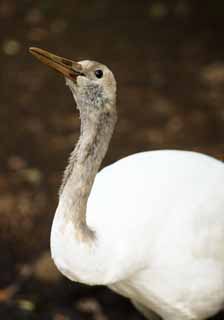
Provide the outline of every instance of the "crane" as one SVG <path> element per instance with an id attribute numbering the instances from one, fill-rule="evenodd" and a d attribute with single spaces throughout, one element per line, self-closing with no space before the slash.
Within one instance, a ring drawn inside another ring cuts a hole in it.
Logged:
<path id="1" fill-rule="evenodd" d="M 60 190 L 59 201 L 51 231 L 51 252 L 53 260 L 61 273 L 71 280 L 91 285 L 105 285 L 121 295 L 129 298 L 140 312 L 148 319 L 156 319 L 160 317 L 166 320 L 204 319 L 215 314 L 223 308 L 224 300 L 224 163 L 207 155 L 188 151 L 162 150 L 138 153 L 126 157 L 99 171 L 101 163 L 106 153 L 117 120 L 116 103 L 116 79 L 108 67 L 98 62 L 87 60 L 77 62 L 57 56 L 47 51 L 37 48 L 30 48 L 30 52 L 42 62 L 64 75 L 67 84 L 72 93 L 79 111 L 81 121 L 80 138 L 70 156 Z"/>

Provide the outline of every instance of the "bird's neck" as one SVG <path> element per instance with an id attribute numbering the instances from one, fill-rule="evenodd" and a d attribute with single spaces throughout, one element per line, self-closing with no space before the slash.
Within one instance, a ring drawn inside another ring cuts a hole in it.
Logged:
<path id="1" fill-rule="evenodd" d="M 81 131 L 79 140 L 74 150 L 71 154 L 69 159 L 69 163 L 65 171 L 64 177 L 60 193 L 60 198 L 63 198 L 63 201 L 69 203 L 65 206 L 69 209 L 65 213 L 65 220 L 69 222 L 72 221 L 74 225 L 77 238 L 81 241 L 94 241 L 95 237 L 94 230 L 92 230 L 87 226 L 86 219 L 86 211 L 88 198 L 96 175 L 108 148 L 116 122 L 117 116 L 115 111 L 113 112 L 101 114 L 99 118 L 95 120 L 81 114 Z"/>

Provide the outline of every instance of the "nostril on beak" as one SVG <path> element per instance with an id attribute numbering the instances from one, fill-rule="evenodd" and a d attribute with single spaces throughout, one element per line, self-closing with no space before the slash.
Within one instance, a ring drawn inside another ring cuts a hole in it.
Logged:
<path id="1" fill-rule="evenodd" d="M 68 66 L 72 67 L 72 61 L 65 59 L 62 58 L 62 63 Z"/>

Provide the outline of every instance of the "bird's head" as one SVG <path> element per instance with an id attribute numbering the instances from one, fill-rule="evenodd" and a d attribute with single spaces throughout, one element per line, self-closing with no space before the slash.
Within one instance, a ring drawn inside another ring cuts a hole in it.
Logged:
<path id="1" fill-rule="evenodd" d="M 31 53 L 42 62 L 46 64 L 50 67 L 64 75 L 66 79 L 66 83 L 72 92 L 79 110 L 81 114 L 87 114 L 94 117 L 104 113 L 113 113 L 116 106 L 116 81 L 113 74 L 108 67 L 100 63 L 93 61 L 85 60 L 77 62 L 61 57 L 55 55 L 47 51 L 37 48 L 30 48 Z"/>

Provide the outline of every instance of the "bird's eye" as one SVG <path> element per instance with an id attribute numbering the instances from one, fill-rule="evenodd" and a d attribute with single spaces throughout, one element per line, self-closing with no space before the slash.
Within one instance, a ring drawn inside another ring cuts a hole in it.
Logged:
<path id="1" fill-rule="evenodd" d="M 103 76 L 103 71 L 99 69 L 95 70 L 95 76 L 98 78 L 102 78 Z"/>

